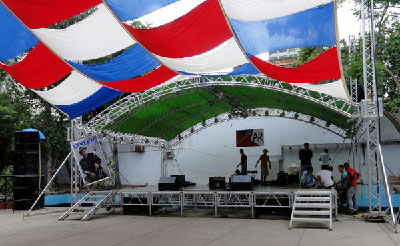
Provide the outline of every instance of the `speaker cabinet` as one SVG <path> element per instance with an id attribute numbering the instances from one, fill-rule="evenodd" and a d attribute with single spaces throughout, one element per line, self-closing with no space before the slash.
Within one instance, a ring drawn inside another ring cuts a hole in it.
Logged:
<path id="1" fill-rule="evenodd" d="M 176 177 L 160 177 L 158 185 L 158 190 L 161 191 L 175 191 L 179 189 L 178 184 L 177 186 L 177 181 Z"/>
<path id="2" fill-rule="evenodd" d="M 253 179 L 251 176 L 247 175 L 232 175 L 230 178 L 230 186 L 231 190 L 236 191 L 244 191 L 253 190 L 254 186 L 253 183 Z"/>
<path id="3" fill-rule="evenodd" d="M 212 190 L 217 190 L 222 189 L 223 191 L 226 187 L 225 177 L 209 177 L 209 189 Z"/>
<path id="4" fill-rule="evenodd" d="M 39 185 L 39 176 L 31 176 L 27 177 L 21 176 L 14 176 L 14 206 L 15 210 L 28 210 L 32 206 L 34 202 L 40 194 Z M 38 204 L 39 208 L 44 206 L 44 197 L 42 197 Z M 46 183 L 43 175 L 41 181 L 41 189 L 43 189 Z"/>

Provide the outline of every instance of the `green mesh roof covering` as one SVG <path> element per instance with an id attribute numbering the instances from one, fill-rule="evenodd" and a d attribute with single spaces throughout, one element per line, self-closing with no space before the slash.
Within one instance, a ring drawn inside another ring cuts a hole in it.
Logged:
<path id="1" fill-rule="evenodd" d="M 157 101 L 153 101 L 124 115 L 105 128 L 124 133 L 137 134 L 146 136 L 162 138 L 167 140 L 171 140 L 187 129 L 205 120 L 227 112 L 231 112 L 238 108 L 263 108 L 280 109 L 288 111 L 292 111 L 308 115 L 330 122 L 342 128 L 351 128 L 347 121 L 347 117 L 323 106 L 300 97 L 284 93 L 261 88 L 245 87 L 241 87 L 215 86 L 217 87 L 199 89 L 188 91 L 182 91 L 177 94 L 172 94 L 161 98 Z"/>

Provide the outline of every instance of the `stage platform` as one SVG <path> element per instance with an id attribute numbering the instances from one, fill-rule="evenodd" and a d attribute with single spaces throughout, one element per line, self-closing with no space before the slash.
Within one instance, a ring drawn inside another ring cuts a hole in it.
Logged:
<path id="1" fill-rule="evenodd" d="M 302 190 L 299 186 L 288 186 L 284 187 L 272 186 L 255 186 L 253 190 L 245 191 L 211 190 L 206 186 L 199 185 L 199 186 L 184 187 L 177 191 L 158 191 L 157 186 L 151 186 L 132 188 L 126 188 L 115 191 L 116 198 L 127 214 L 133 213 L 134 210 L 146 211 L 150 215 L 155 211 L 162 209 L 174 210 L 184 216 L 185 210 L 212 209 L 216 217 L 222 208 L 225 212 L 229 209 L 246 209 L 251 213 L 251 217 L 256 217 L 260 211 L 268 209 L 282 209 L 285 211 L 290 212 L 293 204 L 295 193 Z M 336 202 L 336 191 L 332 189 L 331 192 Z"/>

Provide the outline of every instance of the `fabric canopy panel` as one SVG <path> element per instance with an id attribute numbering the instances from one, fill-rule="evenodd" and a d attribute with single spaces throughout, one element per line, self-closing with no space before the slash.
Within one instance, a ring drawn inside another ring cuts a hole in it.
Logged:
<path id="1" fill-rule="evenodd" d="M 117 91 L 106 88 L 74 71 L 73 71 L 70 76 L 54 88 L 46 91 L 42 91 L 34 90 L 38 95 L 64 112 L 68 114 L 71 118 L 75 118 L 100 106 L 120 95 L 122 93 Z"/>
<path id="2" fill-rule="evenodd" d="M 123 92 L 133 93 L 134 92 L 141 92 L 159 85 L 179 75 L 175 72 L 174 72 L 163 65 L 151 72 L 143 76 L 126 80 L 111 82 L 101 81 L 99 82 L 108 87 L 116 89 Z"/>
<path id="3" fill-rule="evenodd" d="M 72 72 L 72 68 L 50 51 L 47 47 L 40 43 L 21 61 L 14 65 L 9 66 L 0 63 L 0 67 L 2 68 L 21 84 L 25 87 L 31 89 L 41 89 L 53 84 L 59 80 L 63 78 Z"/>
<path id="4" fill-rule="evenodd" d="M 182 17 L 172 22 L 159 27 L 148 29 L 137 29 L 129 26 L 129 30 L 135 38 L 151 52 L 159 56 L 173 58 L 178 58 L 189 57 L 201 54 L 210 50 L 218 46 L 232 37 L 230 30 L 226 22 L 225 18 L 217 0 L 207 0 Z"/>
<path id="5" fill-rule="evenodd" d="M 315 91 L 329 95 L 347 100 L 349 100 L 349 97 L 347 92 L 345 91 L 343 82 L 342 80 L 338 80 L 333 82 L 321 84 L 297 83 L 296 86 L 304 88 L 310 90 Z"/>
<path id="6" fill-rule="evenodd" d="M 177 2 L 179 0 L 150 0 L 152 1 L 146 0 L 106 0 L 106 2 L 112 9 L 118 17 L 123 22 L 136 19 L 146 15 L 150 13 L 173 3 Z"/>
<path id="7" fill-rule="evenodd" d="M 115 81 L 128 79 L 139 76 L 148 72 L 154 69 L 160 65 L 158 61 L 142 47 L 136 44 L 118 56 L 111 60 L 103 64 L 90 65 L 86 65 L 74 62 L 69 62 L 72 66 L 79 70 L 90 77 L 95 80 L 108 81 Z"/>
<path id="8" fill-rule="evenodd" d="M 45 29 L 34 29 L 33 31 L 44 43 L 50 47 L 59 55 L 66 60 L 75 61 L 89 60 L 104 57 L 124 49 L 134 44 L 135 42 L 112 15 L 102 3 L 96 11 L 85 19 L 78 23 L 61 30 Z"/>
<path id="9" fill-rule="evenodd" d="M 36 45 L 39 42 L 36 38 L 13 14 L 0 2 L 0 40 L 0 61 L 5 61 L 9 59 L 13 58 L 30 49 Z"/>
<path id="10" fill-rule="evenodd" d="M 43 28 L 68 19 L 85 11 L 101 3 L 101 0 L 31 0 L 1 0 L 30 28 Z"/>
<path id="11" fill-rule="evenodd" d="M 136 19 L 132 21 L 127 22 L 127 24 L 137 21 L 146 25 L 146 28 L 154 28 L 171 22 L 185 15 L 197 6 L 206 0 L 181 0 L 176 2 L 159 9 L 146 15 Z"/>
<path id="12" fill-rule="evenodd" d="M 262 53 L 285 49 L 296 48 L 322 46 L 331 46 L 336 45 L 335 24 L 334 17 L 333 2 L 329 4 L 316 8 L 306 10 L 295 14 L 277 18 L 259 21 L 241 21 L 230 18 L 230 22 L 243 48 L 251 57 Z"/>
<path id="13" fill-rule="evenodd" d="M 247 1 L 239 0 L 221 0 L 226 13 L 230 19 L 231 18 L 243 21 L 258 21 L 280 17 L 289 15 L 322 5 L 332 2 L 332 0 L 304 0 L 306 1 L 298 0 L 245 0 Z"/>
<path id="14" fill-rule="evenodd" d="M 244 64 L 248 62 L 233 37 L 216 48 L 205 53 L 197 56 L 182 58 L 169 58 L 157 56 L 161 62 L 165 64 L 169 67 L 178 71 L 183 71 L 188 73 L 199 74 L 215 74 L 222 73 L 231 72 L 233 68 Z"/>
<path id="15" fill-rule="evenodd" d="M 256 67 L 262 72 L 272 78 L 276 80 L 289 82 L 296 83 L 303 83 L 323 81 L 330 80 L 336 80 L 341 78 L 341 73 L 338 60 L 337 47 L 330 49 L 307 63 L 303 64 L 298 67 L 292 68 L 280 67 L 261 60 L 256 57 L 251 58 L 251 60 Z"/>

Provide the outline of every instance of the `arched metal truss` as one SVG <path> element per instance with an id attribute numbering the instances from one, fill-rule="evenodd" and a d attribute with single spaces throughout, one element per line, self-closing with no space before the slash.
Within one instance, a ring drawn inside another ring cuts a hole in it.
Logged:
<path id="1" fill-rule="evenodd" d="M 347 117 L 351 117 L 351 112 L 355 105 L 348 101 L 318 92 L 305 89 L 292 84 L 272 80 L 264 76 L 227 76 L 223 77 L 193 77 L 179 81 L 163 86 L 157 87 L 142 93 L 133 93 L 121 99 L 117 102 L 113 104 L 96 116 L 85 125 L 81 126 L 87 134 L 110 135 L 115 135 L 112 131 L 106 130 L 106 127 L 116 121 L 125 114 L 140 108 L 145 104 L 150 102 L 159 100 L 161 97 L 180 92 L 190 90 L 215 86 L 243 86 L 257 88 L 261 88 L 297 96 L 323 106 Z M 135 142 L 142 144 L 147 144 L 140 140 L 144 137 L 131 134 L 118 134 L 118 136 L 124 135 L 129 136 Z M 149 141 L 162 141 L 161 139 L 153 138 L 145 138 Z"/>
<path id="2" fill-rule="evenodd" d="M 349 133 L 348 130 L 342 128 L 323 120 L 307 115 L 295 112 L 289 111 L 285 111 L 277 109 L 259 108 L 251 110 L 251 114 L 248 118 L 271 117 L 277 117 L 296 120 L 311 124 L 319 127 L 332 133 L 344 138 L 348 137 Z M 186 130 L 180 134 L 175 138 L 169 141 L 169 147 L 172 148 L 176 146 L 183 141 L 193 135 L 197 134 L 201 131 L 220 123 L 231 120 L 244 118 L 239 114 L 225 113 L 216 117 L 209 119 L 190 128 Z"/>

